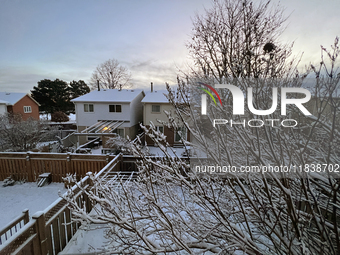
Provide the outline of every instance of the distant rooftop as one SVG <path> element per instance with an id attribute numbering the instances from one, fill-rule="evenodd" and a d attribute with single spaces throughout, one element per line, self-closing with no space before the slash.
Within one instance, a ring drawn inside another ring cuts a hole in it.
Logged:
<path id="1" fill-rule="evenodd" d="M 28 94 L 24 93 L 20 93 L 4 92 L 0 92 L 0 101 L 4 101 L 7 105 L 14 105 L 16 103 L 26 95 Z"/>
<path id="2" fill-rule="evenodd" d="M 169 101 L 164 94 L 168 94 L 168 91 L 166 90 L 158 90 L 160 91 L 148 92 L 147 92 L 145 97 L 143 98 L 142 102 L 145 103 L 169 103 Z"/>
<path id="3" fill-rule="evenodd" d="M 101 89 L 100 91 L 96 90 L 92 91 L 89 93 L 79 97 L 72 100 L 70 101 L 75 102 L 130 102 L 135 98 L 141 93 L 143 93 L 143 90 L 139 89 L 132 90 L 128 90 L 122 89 L 124 90 L 112 89 Z"/>

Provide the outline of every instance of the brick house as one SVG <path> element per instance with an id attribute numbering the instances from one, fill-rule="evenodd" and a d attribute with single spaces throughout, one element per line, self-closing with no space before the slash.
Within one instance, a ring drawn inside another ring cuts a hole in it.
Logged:
<path id="1" fill-rule="evenodd" d="M 23 93 L 18 93 L 0 92 L 0 114 L 3 113 L 14 113 L 19 114 L 21 115 L 23 120 L 26 120 L 31 117 L 37 120 L 39 120 L 39 103 L 32 98 L 29 94 Z M 6 105 L 6 107 L 3 106 Z"/>

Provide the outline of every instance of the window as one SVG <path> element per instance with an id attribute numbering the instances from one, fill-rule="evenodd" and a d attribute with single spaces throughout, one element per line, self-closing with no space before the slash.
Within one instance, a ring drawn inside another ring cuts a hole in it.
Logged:
<path id="1" fill-rule="evenodd" d="M 156 128 L 155 126 L 156 130 L 162 133 L 164 133 L 164 127 L 162 126 L 156 126 Z"/>
<path id="2" fill-rule="evenodd" d="M 122 112 L 122 108 L 121 105 L 109 105 L 109 112 Z"/>
<path id="3" fill-rule="evenodd" d="M 124 128 L 119 128 L 113 131 L 113 133 L 115 133 L 121 137 L 124 137 Z"/>
<path id="4" fill-rule="evenodd" d="M 94 112 L 94 105 L 92 104 L 84 104 L 84 112 Z"/>
<path id="5" fill-rule="evenodd" d="M 181 139 L 182 137 L 185 141 L 187 138 L 187 132 L 186 127 L 181 127 L 176 131 L 175 138 L 175 142 L 179 142 Z"/>
<path id="6" fill-rule="evenodd" d="M 152 105 L 152 113 L 160 113 L 160 105 Z"/>
<path id="7" fill-rule="evenodd" d="M 24 109 L 24 113 L 31 113 L 32 111 L 31 106 L 24 106 L 23 109 Z"/>

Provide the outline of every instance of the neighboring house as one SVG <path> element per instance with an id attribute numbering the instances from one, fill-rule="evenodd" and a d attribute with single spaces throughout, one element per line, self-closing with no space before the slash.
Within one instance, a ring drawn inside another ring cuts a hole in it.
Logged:
<path id="1" fill-rule="evenodd" d="M 3 111 L 3 103 L 5 102 L 6 107 L 5 112 L 10 113 L 14 113 L 19 114 L 21 115 L 23 120 L 26 120 L 31 117 L 37 120 L 39 120 L 39 103 L 34 100 L 29 94 L 23 93 L 18 93 L 0 92 L 0 113 L 4 112 Z"/>
<path id="2" fill-rule="evenodd" d="M 0 115 L 7 113 L 7 105 L 6 107 L 7 102 L 5 101 L 0 100 Z"/>
<path id="3" fill-rule="evenodd" d="M 75 105 L 77 129 L 78 132 L 75 134 L 79 136 L 79 146 L 90 140 L 101 137 L 104 148 L 107 139 L 115 134 L 125 137 L 129 136 L 130 139 L 134 139 L 138 133 L 139 125 L 143 120 L 143 114 L 141 101 L 145 95 L 142 90 L 129 90 L 106 89 L 102 90 L 96 90 L 72 100 L 71 100 Z"/>
<path id="4" fill-rule="evenodd" d="M 168 117 L 164 112 L 171 112 L 173 117 L 175 114 L 175 110 L 171 103 L 170 103 L 165 95 L 169 92 L 165 90 L 161 91 L 148 92 L 146 95 L 143 99 L 142 102 L 144 106 L 143 115 L 143 124 L 146 126 L 150 126 L 151 121 L 158 131 L 162 132 L 166 136 L 166 140 L 169 144 L 171 146 L 181 145 L 181 136 L 185 140 L 190 140 L 190 135 L 187 131 L 184 125 L 179 124 L 180 127 L 179 130 L 174 130 L 174 128 L 170 128 L 166 125 L 160 123 L 159 121 L 163 122 L 168 123 Z M 146 141 L 147 145 L 152 146 L 154 145 L 152 141 L 149 137 L 146 137 Z"/>

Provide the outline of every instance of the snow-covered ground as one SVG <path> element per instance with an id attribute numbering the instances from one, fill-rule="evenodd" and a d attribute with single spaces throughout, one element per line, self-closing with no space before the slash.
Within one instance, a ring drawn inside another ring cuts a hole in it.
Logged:
<path id="1" fill-rule="evenodd" d="M 5 225 L 18 216 L 19 216 L 24 209 L 29 209 L 30 218 L 35 212 L 43 210 L 49 206 L 54 201 L 59 198 L 58 193 L 59 189 L 63 194 L 66 190 L 63 183 L 52 183 L 46 186 L 41 187 L 37 187 L 37 183 L 26 183 L 20 184 L 16 183 L 14 186 L 10 186 L 4 187 L 2 180 L 0 183 L 0 229 L 2 229 Z"/>
<path id="2" fill-rule="evenodd" d="M 40 114 L 40 119 L 43 120 L 51 120 L 51 115 L 49 114 Z M 68 115 L 69 119 L 69 120 L 74 122 L 76 119 L 76 115 L 71 113 L 71 114 Z"/>
<path id="3" fill-rule="evenodd" d="M 101 146 L 91 149 L 91 153 L 94 154 L 101 154 L 102 146 Z"/>

